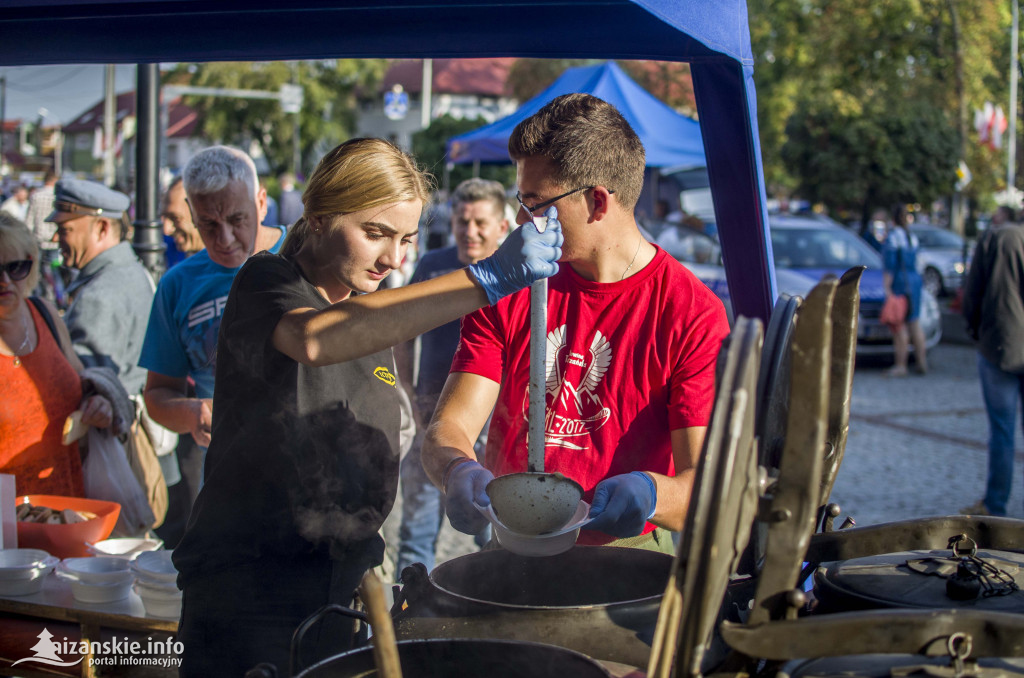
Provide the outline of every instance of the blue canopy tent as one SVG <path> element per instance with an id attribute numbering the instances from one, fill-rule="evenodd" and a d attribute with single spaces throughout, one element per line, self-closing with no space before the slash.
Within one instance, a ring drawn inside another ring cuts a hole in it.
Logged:
<path id="1" fill-rule="evenodd" d="M 614 61 L 602 64 L 569 69 L 545 90 L 525 103 L 512 114 L 491 124 L 452 138 L 447 145 L 449 160 L 455 163 L 508 163 L 507 142 L 512 131 L 518 123 L 534 114 L 547 103 L 560 95 L 577 92 L 591 94 L 610 103 L 619 110 L 637 133 L 645 147 L 647 165 L 651 167 L 683 166 L 704 167 L 706 163 L 700 127 L 696 121 L 677 113 L 630 79 Z"/>
<path id="2" fill-rule="evenodd" d="M 401 0 L 292 0 L 286 4 L 275 0 L 45 0 L 0 0 L 0 65 L 72 63 L 150 63 L 166 61 L 266 60 L 351 57 L 391 57 L 402 58 L 514 56 L 548 58 L 648 59 L 690 62 L 716 216 L 735 313 L 767 320 L 775 294 L 756 115 L 752 54 L 745 0 Z"/>

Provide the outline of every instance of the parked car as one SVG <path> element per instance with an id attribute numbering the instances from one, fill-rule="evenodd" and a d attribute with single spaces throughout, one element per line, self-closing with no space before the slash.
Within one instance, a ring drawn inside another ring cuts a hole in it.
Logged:
<path id="1" fill-rule="evenodd" d="M 883 355 L 892 353 L 892 332 L 878 320 L 884 297 L 881 256 L 857 235 L 832 220 L 819 216 L 800 216 L 773 214 L 769 220 L 778 292 L 804 297 L 818 280 L 829 274 L 840 275 L 851 267 L 863 265 L 867 267 L 860 284 L 861 301 L 859 318 L 857 354 L 862 355 Z M 708 263 L 687 259 L 686 251 L 705 253 L 712 247 L 719 251 L 713 241 L 696 243 L 701 234 L 688 233 L 686 239 L 692 241 L 689 245 L 674 252 L 667 250 L 698 276 L 725 304 L 732 319 L 730 296 L 720 258 Z M 925 290 L 922 294 L 920 320 L 928 348 L 933 346 L 941 340 L 941 315 L 935 296 Z"/>
<path id="2" fill-rule="evenodd" d="M 918 239 L 920 243 L 917 260 L 918 269 L 922 276 L 925 288 L 935 296 L 955 294 L 961 285 L 963 276 L 969 265 L 970 259 L 970 251 L 965 252 L 965 241 L 960 235 L 946 229 L 926 224 L 916 224 L 911 227 L 911 231 Z"/>

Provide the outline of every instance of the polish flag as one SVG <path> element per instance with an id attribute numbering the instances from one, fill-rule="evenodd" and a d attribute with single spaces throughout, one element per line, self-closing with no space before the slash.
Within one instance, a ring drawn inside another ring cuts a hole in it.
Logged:
<path id="1" fill-rule="evenodd" d="M 1002 145 L 1002 138 L 1007 128 L 1008 123 L 1001 106 L 995 106 L 990 102 L 986 102 L 982 110 L 976 110 L 974 124 L 979 136 L 979 142 L 994 150 L 1000 149 Z"/>

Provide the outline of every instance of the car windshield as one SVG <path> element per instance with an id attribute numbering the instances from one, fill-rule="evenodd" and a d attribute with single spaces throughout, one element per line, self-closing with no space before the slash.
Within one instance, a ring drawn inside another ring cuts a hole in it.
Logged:
<path id="1" fill-rule="evenodd" d="M 866 266 L 870 268 L 882 268 L 879 255 L 870 246 L 857 236 L 840 228 L 791 228 L 771 226 L 771 235 L 775 266 L 785 268 L 835 269 L 845 269 L 855 266 Z"/>
<path id="2" fill-rule="evenodd" d="M 937 228 L 913 228 L 912 233 L 918 237 L 921 247 L 938 248 L 954 248 L 959 249 L 963 247 L 963 242 L 959 235 L 952 232 Z"/>

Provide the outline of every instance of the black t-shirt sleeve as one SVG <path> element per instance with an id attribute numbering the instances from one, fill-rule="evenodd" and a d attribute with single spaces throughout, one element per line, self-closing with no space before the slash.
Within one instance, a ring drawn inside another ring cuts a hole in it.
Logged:
<path id="1" fill-rule="evenodd" d="M 297 309 L 311 307 L 308 286 L 293 264 L 276 254 L 262 253 L 252 257 L 237 274 L 230 293 L 220 331 L 221 348 L 235 355 L 237 361 L 254 376 L 265 374 L 266 364 L 283 355 L 272 346 L 273 332 L 285 313 Z"/>

